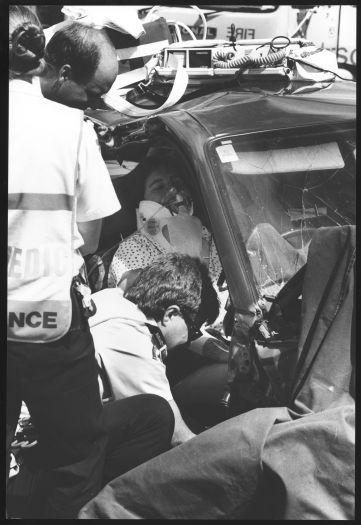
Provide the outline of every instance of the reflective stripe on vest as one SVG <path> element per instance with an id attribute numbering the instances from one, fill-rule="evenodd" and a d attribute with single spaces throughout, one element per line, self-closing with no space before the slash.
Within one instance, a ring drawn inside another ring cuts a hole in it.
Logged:
<path id="1" fill-rule="evenodd" d="M 74 199 L 72 195 L 62 194 L 53 194 L 17 193 L 8 194 L 8 210 L 62 210 L 72 211 L 73 207 L 73 201 Z"/>
<path id="2" fill-rule="evenodd" d="M 75 215 L 75 186 L 78 174 L 78 158 L 83 116 L 81 112 L 26 93 L 9 93 L 9 168 L 8 223 L 8 339 L 12 341 L 43 343 L 58 340 L 67 333 L 71 324 L 72 312 L 70 289 L 73 273 L 73 238 Z"/>

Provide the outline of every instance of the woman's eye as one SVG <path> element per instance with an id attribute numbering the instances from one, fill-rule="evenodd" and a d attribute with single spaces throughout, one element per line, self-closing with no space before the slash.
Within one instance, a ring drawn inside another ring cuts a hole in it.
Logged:
<path id="1" fill-rule="evenodd" d="M 158 185 L 160 186 L 156 186 L 152 188 L 152 191 L 155 192 L 160 192 L 164 190 L 164 186 Z"/>

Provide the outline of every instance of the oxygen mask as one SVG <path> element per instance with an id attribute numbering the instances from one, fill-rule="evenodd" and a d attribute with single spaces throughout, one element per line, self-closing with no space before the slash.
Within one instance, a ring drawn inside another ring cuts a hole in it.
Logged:
<path id="1" fill-rule="evenodd" d="M 173 185 L 169 190 L 166 195 L 163 201 L 163 206 L 169 210 L 172 215 L 193 215 L 193 203 L 188 191 L 183 188 Z"/>

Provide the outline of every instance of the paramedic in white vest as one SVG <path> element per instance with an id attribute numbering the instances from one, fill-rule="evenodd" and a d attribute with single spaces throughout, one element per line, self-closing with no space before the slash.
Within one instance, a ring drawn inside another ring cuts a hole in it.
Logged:
<path id="1" fill-rule="evenodd" d="M 8 306 L 7 405 L 7 442 L 11 441 L 18 419 L 21 401 L 25 401 L 39 433 L 45 465 L 52 464 L 48 472 L 47 494 L 44 490 L 44 517 L 73 519 L 82 505 L 97 493 L 100 487 L 107 438 L 99 392 L 94 347 L 81 297 L 73 287 L 83 263 L 82 255 L 97 248 L 88 244 L 89 234 L 99 229 L 99 221 L 120 208 L 105 165 L 95 144 L 95 133 L 83 120 L 83 112 L 45 99 L 40 90 L 36 75 L 42 74 L 45 39 L 39 22 L 33 11 L 25 6 L 10 6 L 9 43 L 9 129 Z M 116 76 L 116 58 L 108 80 L 109 86 Z"/>
<path id="2" fill-rule="evenodd" d="M 9 235 L 9 324 L 7 421 L 10 425 L 9 440 L 15 427 L 21 399 L 25 401 L 39 435 L 39 445 L 25 453 L 47 464 L 48 498 L 41 490 L 41 501 L 45 502 L 44 509 L 36 509 L 36 517 L 74 518 L 80 506 L 96 492 L 102 483 L 169 449 L 174 426 L 174 415 L 169 405 L 161 396 L 145 394 L 104 405 L 102 409 L 108 439 L 103 470 L 103 442 L 93 341 L 83 312 L 89 313 L 89 298 L 72 294 L 73 309 L 70 310 L 69 290 L 72 279 L 79 271 L 82 261 L 78 247 L 83 255 L 96 250 L 102 218 L 120 208 L 99 150 L 93 126 L 83 122 L 83 112 L 43 99 L 37 74 L 54 79 L 52 66 L 47 66 L 43 72 L 39 58 L 44 53 L 44 41 L 39 22 L 31 10 L 23 5 L 10 8 L 10 50 L 11 77 L 16 77 L 10 82 Z M 56 45 L 60 57 L 71 62 L 59 68 L 60 76 L 55 82 L 58 87 L 65 82 L 65 89 L 56 89 L 55 101 L 80 107 L 79 98 L 90 97 L 94 101 L 108 89 L 117 74 L 117 61 L 115 49 L 103 33 L 98 30 L 75 24 L 72 31 Z M 76 69 L 88 74 L 85 78 L 75 74 Z M 80 285 L 77 290 L 83 294 L 87 289 Z"/>

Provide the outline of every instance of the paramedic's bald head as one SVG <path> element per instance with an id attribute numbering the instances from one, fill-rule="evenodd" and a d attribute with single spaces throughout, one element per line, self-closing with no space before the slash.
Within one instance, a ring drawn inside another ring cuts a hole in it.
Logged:
<path id="1" fill-rule="evenodd" d="M 115 48 L 104 31 L 75 22 L 67 23 L 52 36 L 46 48 L 45 59 L 49 67 L 47 75 L 41 78 L 41 87 L 44 96 L 50 99 L 76 108 L 85 109 L 89 107 L 97 107 L 101 96 L 110 89 L 118 73 L 118 64 Z"/>

